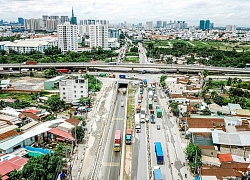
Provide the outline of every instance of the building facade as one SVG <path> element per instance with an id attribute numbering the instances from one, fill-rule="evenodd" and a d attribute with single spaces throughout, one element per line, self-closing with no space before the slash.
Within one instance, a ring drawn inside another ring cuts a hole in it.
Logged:
<path id="1" fill-rule="evenodd" d="M 98 24 L 96 25 L 89 25 L 89 34 L 90 44 L 90 48 L 95 47 L 95 48 L 100 47 L 102 47 L 104 49 L 108 48 L 108 26 L 106 25 Z"/>
<path id="2" fill-rule="evenodd" d="M 226 31 L 231 32 L 235 32 L 236 30 L 236 25 L 226 25 Z"/>
<path id="3" fill-rule="evenodd" d="M 71 51 L 77 51 L 78 47 L 77 37 L 78 37 L 77 33 L 78 29 L 77 25 L 73 25 L 68 22 L 65 23 L 57 26 L 58 40 L 58 48 L 60 48 L 62 52 Z"/>
<path id="4" fill-rule="evenodd" d="M 18 17 L 18 23 L 22 26 L 24 26 L 24 18 L 20 17 Z"/>
<path id="5" fill-rule="evenodd" d="M 151 21 L 147 22 L 146 23 L 146 27 L 144 28 L 148 30 L 153 29 L 153 22 Z"/>
<path id="6" fill-rule="evenodd" d="M 157 21 L 156 24 L 156 28 L 162 28 L 162 21 Z"/>
<path id="7" fill-rule="evenodd" d="M 108 38 L 116 38 L 119 42 L 120 38 L 120 34 L 119 29 L 113 29 L 109 28 L 108 31 Z"/>
<path id="8" fill-rule="evenodd" d="M 88 79 L 80 78 L 76 78 L 78 77 L 74 78 L 73 78 L 60 81 L 59 83 L 60 99 L 65 101 L 66 103 L 70 103 L 73 101 L 79 100 L 80 98 L 84 97 L 88 97 Z"/>
<path id="9" fill-rule="evenodd" d="M 25 29 L 30 29 L 32 31 L 36 30 L 40 30 L 42 27 L 42 19 L 35 19 L 31 18 L 33 19 L 25 19 L 24 21 Z"/>

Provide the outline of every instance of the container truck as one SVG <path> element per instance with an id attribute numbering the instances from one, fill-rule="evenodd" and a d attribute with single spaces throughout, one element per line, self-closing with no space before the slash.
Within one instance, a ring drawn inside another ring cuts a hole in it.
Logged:
<path id="1" fill-rule="evenodd" d="M 114 150 L 115 152 L 119 152 L 121 147 L 121 130 L 116 130 L 115 135 L 114 146 Z"/>
<path id="2" fill-rule="evenodd" d="M 159 108 L 157 109 L 156 110 L 157 113 L 155 114 L 157 114 L 157 118 L 161 118 L 162 116 L 162 110 Z"/>
<path id="3" fill-rule="evenodd" d="M 163 180 L 163 178 L 160 167 L 156 166 L 154 166 L 153 174 L 154 176 L 154 180 Z"/>
<path id="4" fill-rule="evenodd" d="M 142 107 L 141 110 L 141 123 L 145 123 L 146 116 L 146 112 L 145 107 Z"/>
<path id="5" fill-rule="evenodd" d="M 27 61 L 22 64 L 29 65 L 36 65 L 38 63 L 35 61 Z"/>
<path id="6" fill-rule="evenodd" d="M 152 101 L 149 101 L 148 106 L 149 104 L 149 109 L 153 109 L 153 105 Z"/>
<path id="7" fill-rule="evenodd" d="M 153 96 L 153 92 L 151 91 L 149 91 L 148 95 L 150 100 L 152 100 Z"/>
<path id="8" fill-rule="evenodd" d="M 120 74 L 119 77 L 121 79 L 125 79 L 126 77 L 126 75 L 124 74 Z"/>
<path id="9" fill-rule="evenodd" d="M 125 140 L 126 144 L 129 144 L 127 145 L 131 144 L 132 140 L 132 129 L 127 129 L 126 134 L 126 139 Z"/>
<path id="10" fill-rule="evenodd" d="M 138 99 L 138 103 L 141 103 L 142 101 L 142 96 L 139 96 Z"/>
<path id="11" fill-rule="evenodd" d="M 161 142 L 155 142 L 155 150 L 156 156 L 157 164 L 163 164 L 164 162 L 164 157 L 162 149 Z"/>
<path id="12" fill-rule="evenodd" d="M 135 129 L 137 133 L 139 133 L 141 128 L 140 119 L 140 114 L 135 114 Z"/>
<path id="13" fill-rule="evenodd" d="M 60 73 L 68 73 L 68 69 L 58 69 L 56 70 Z"/>

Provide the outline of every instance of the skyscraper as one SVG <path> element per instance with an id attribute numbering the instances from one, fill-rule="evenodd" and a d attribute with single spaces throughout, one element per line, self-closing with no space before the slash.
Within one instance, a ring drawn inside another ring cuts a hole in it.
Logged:
<path id="1" fill-rule="evenodd" d="M 70 24 L 69 22 L 65 22 L 64 24 L 61 24 L 57 26 L 58 42 L 58 48 L 60 48 L 62 52 L 73 51 L 77 51 L 78 47 L 77 36 L 78 38 L 77 33 L 78 29 L 77 25 Z"/>
<path id="2" fill-rule="evenodd" d="M 77 25 L 77 17 L 74 16 L 73 6 L 72 8 L 72 13 L 71 22 L 70 23 L 74 25 Z"/>
<path id="3" fill-rule="evenodd" d="M 108 30 L 108 38 L 115 38 L 119 41 L 120 40 L 120 36 L 119 29 L 115 29 L 111 28 L 109 29 Z"/>
<path id="4" fill-rule="evenodd" d="M 205 21 L 204 20 L 200 20 L 200 22 L 199 29 L 204 30 L 205 28 Z"/>
<path id="5" fill-rule="evenodd" d="M 205 23 L 205 29 L 208 30 L 210 29 L 210 20 L 206 20 Z"/>
<path id="6" fill-rule="evenodd" d="M 235 32 L 236 30 L 236 25 L 226 25 L 226 31 L 231 32 Z"/>
<path id="7" fill-rule="evenodd" d="M 146 27 L 145 28 L 149 30 L 149 29 L 153 29 L 153 22 L 151 20 L 150 22 L 146 22 Z"/>
<path id="8" fill-rule="evenodd" d="M 18 23 L 22 26 L 24 26 L 24 19 L 22 17 L 18 17 Z"/>
<path id="9" fill-rule="evenodd" d="M 67 16 L 61 16 L 60 19 L 60 23 L 63 24 L 66 22 L 69 22 L 69 17 Z"/>
<path id="10" fill-rule="evenodd" d="M 156 24 L 156 28 L 162 28 L 162 21 L 157 21 Z"/>
<path id="11" fill-rule="evenodd" d="M 163 21 L 163 28 L 166 28 L 167 26 L 167 21 Z"/>
<path id="12" fill-rule="evenodd" d="M 100 24 L 97 24 L 93 25 L 89 25 L 89 30 L 90 46 L 91 48 L 94 47 L 96 48 L 101 47 L 105 49 L 106 48 L 108 48 L 108 27 L 109 26 Z"/>
<path id="13" fill-rule="evenodd" d="M 35 19 L 31 18 L 33 19 L 24 19 L 24 23 L 25 29 L 29 29 L 33 31 L 36 30 L 40 30 L 42 26 L 42 19 Z"/>

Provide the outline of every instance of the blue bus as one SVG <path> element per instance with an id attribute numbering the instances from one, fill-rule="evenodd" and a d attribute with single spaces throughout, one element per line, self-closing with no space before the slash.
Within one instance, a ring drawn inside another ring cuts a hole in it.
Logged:
<path id="1" fill-rule="evenodd" d="M 157 164 L 163 164 L 164 162 L 164 157 L 162 149 L 161 142 L 155 142 L 155 152 L 156 154 Z"/>

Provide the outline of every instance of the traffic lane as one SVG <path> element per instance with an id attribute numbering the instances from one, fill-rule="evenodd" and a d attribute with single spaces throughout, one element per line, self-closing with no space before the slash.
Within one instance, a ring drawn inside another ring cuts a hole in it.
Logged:
<path id="1" fill-rule="evenodd" d="M 172 179 L 171 173 L 170 169 L 169 156 L 167 149 L 167 143 L 168 139 L 165 139 L 164 129 L 162 126 L 162 122 L 161 118 L 156 118 L 156 123 L 154 124 L 150 124 L 150 150 L 151 156 L 152 168 L 153 170 L 153 166 L 160 166 L 162 172 L 163 178 L 164 179 Z M 164 156 L 164 164 L 162 165 L 158 165 L 157 163 L 155 149 L 155 142 L 161 142 L 163 152 Z M 161 125 L 161 129 L 159 130 L 157 130 L 157 125 Z M 172 154 L 171 155 L 172 157 Z"/>
<path id="2" fill-rule="evenodd" d="M 114 144 L 115 131 L 120 129 L 122 134 L 123 132 L 124 118 L 126 106 L 124 103 L 124 107 L 121 107 L 121 100 L 126 101 L 126 96 L 122 95 L 123 94 L 118 93 L 116 104 L 115 112 L 112 119 L 112 127 L 110 131 L 109 139 L 109 143 L 106 145 L 105 152 L 106 155 L 105 156 L 103 169 L 104 169 L 102 174 L 103 174 L 102 178 L 105 179 L 108 177 L 108 179 L 118 179 L 120 172 L 120 168 L 121 152 L 114 152 L 113 148 Z M 123 138 L 125 137 L 120 137 Z"/>

